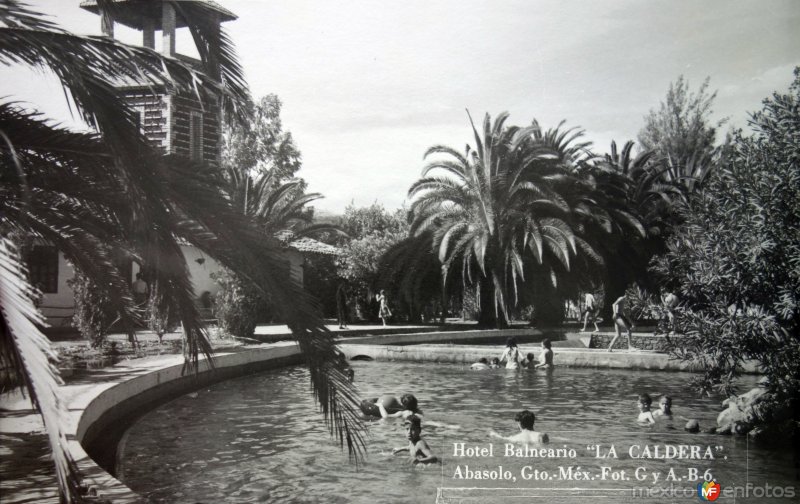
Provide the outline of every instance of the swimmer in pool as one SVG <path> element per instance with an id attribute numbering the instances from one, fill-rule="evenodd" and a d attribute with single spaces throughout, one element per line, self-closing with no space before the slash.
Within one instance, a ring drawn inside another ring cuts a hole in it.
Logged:
<path id="1" fill-rule="evenodd" d="M 475 370 L 483 370 L 490 369 L 490 365 L 485 357 L 481 358 L 480 358 L 478 362 L 473 363 L 470 367 L 470 369 Z"/>
<path id="2" fill-rule="evenodd" d="M 506 363 L 506 369 L 519 369 L 521 359 L 520 352 L 514 337 L 509 337 L 506 343 L 506 347 L 498 363 L 505 361 Z"/>
<path id="3" fill-rule="evenodd" d="M 534 445 L 544 444 L 549 442 L 549 436 L 545 433 L 534 431 L 535 416 L 534 412 L 527 410 L 523 410 L 515 415 L 515 419 L 521 432 L 510 436 L 503 436 L 493 431 L 490 431 L 490 436 L 506 440 L 517 444 Z"/>
<path id="4" fill-rule="evenodd" d="M 652 402 L 651 397 L 645 393 L 640 395 L 638 401 L 637 405 L 640 412 L 638 416 L 637 421 L 641 424 L 654 424 L 655 420 L 653 414 L 650 410 Z"/>
<path id="5" fill-rule="evenodd" d="M 410 456 L 410 463 L 414 465 L 421 463 L 433 463 L 438 462 L 438 458 L 433 454 L 428 444 L 421 436 L 421 420 L 419 416 L 415 415 L 410 415 L 405 421 L 407 436 L 409 443 L 407 447 L 398 447 L 393 449 L 391 453 L 396 454 L 404 451 L 408 451 Z"/>
<path id="6" fill-rule="evenodd" d="M 536 362 L 535 357 L 533 353 L 529 352 L 528 354 L 527 352 L 525 359 L 522 360 L 520 364 L 523 368 L 527 368 L 532 369 L 536 366 Z"/>
<path id="7" fill-rule="evenodd" d="M 534 367 L 539 368 L 549 368 L 553 366 L 553 354 L 551 341 L 548 339 L 544 339 L 541 344 L 543 350 L 540 356 L 540 362 Z"/>
<path id="8" fill-rule="evenodd" d="M 380 397 L 376 403 L 379 409 L 382 418 L 407 418 L 413 415 L 421 416 L 422 414 L 421 410 L 419 410 L 417 400 L 415 396 L 411 394 L 404 394 L 400 400 L 403 410 L 390 414 L 383 405 L 384 399 Z"/>
<path id="9" fill-rule="evenodd" d="M 667 396 L 662 396 L 659 401 L 659 409 L 653 412 L 653 417 L 657 419 L 659 418 L 664 419 L 672 419 L 672 413 L 671 409 L 672 401 L 671 397 Z"/>

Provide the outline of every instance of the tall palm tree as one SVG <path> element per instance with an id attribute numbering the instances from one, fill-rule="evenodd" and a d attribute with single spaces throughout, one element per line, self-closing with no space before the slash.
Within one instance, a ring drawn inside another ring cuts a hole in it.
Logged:
<path id="1" fill-rule="evenodd" d="M 190 26 L 196 39 L 219 47 L 220 81 L 216 81 L 173 58 L 164 57 L 151 50 L 126 45 L 110 38 L 77 36 L 63 30 L 15 0 L 0 0 L 0 64 L 22 64 L 51 71 L 60 81 L 75 110 L 95 132 L 78 133 L 53 125 L 40 115 L 9 103 L 0 104 L 0 298 L 2 317 L 0 328 L 0 363 L 4 369 L 2 389 L 25 385 L 43 416 L 55 458 L 57 474 L 64 500 L 77 500 L 77 478 L 69 458 L 59 416 L 64 407 L 57 392 L 58 375 L 51 363 L 49 345 L 36 326 L 40 321 L 32 304 L 30 286 L 11 236 L 22 234 L 46 241 L 58 247 L 76 268 L 96 282 L 114 302 L 122 323 L 129 329 L 139 320 L 130 289 L 111 256 L 119 251 L 128 254 L 147 269 L 159 293 L 158 306 L 180 317 L 184 330 L 187 365 L 195 364 L 201 353 L 210 358 L 212 351 L 195 303 L 186 265 L 180 250 L 180 238 L 194 245 L 274 296 L 284 319 L 288 321 L 309 364 L 313 390 L 333 433 L 358 458 L 364 445 L 356 394 L 335 357 L 338 351 L 322 323 L 311 298 L 281 273 L 280 243 L 243 216 L 224 195 L 226 181 L 217 170 L 153 150 L 139 131 L 134 115 L 115 92 L 114 83 L 132 79 L 140 83 L 196 95 L 200 101 L 219 96 L 229 114 L 237 114 L 248 95 L 238 63 L 226 36 L 200 26 Z M 111 0 L 98 0 L 102 8 L 114 8 Z"/>
<path id="2" fill-rule="evenodd" d="M 503 113 L 492 123 L 489 114 L 485 116 L 480 134 L 471 120 L 476 148 L 468 146 L 464 154 L 446 146 L 434 146 L 424 155 L 445 154 L 449 158 L 433 161 L 423 169 L 422 178 L 413 184 L 409 191 L 412 202 L 412 234 L 431 233 L 446 275 L 459 260 L 464 283 L 472 283 L 473 270 L 477 270 L 481 307 L 481 323 L 503 325 L 507 320 L 507 309 L 511 302 L 512 288 L 515 295 L 518 282 L 524 281 L 526 261 L 547 268 L 556 262 L 568 271 L 572 259 L 581 252 L 593 253 L 591 246 L 573 232 L 570 221 L 571 209 L 565 199 L 555 188 L 574 178 L 568 161 L 579 157 L 585 146 L 572 143 L 580 136 L 579 131 L 554 129 L 543 132 L 536 121 L 528 128 L 506 127 L 507 113 Z"/>
<path id="3" fill-rule="evenodd" d="M 593 164 L 589 174 L 602 198 L 602 206 L 614 211 L 607 216 L 616 224 L 613 234 L 606 233 L 599 249 L 606 261 L 607 269 L 604 280 L 608 296 L 613 297 L 621 294 L 630 282 L 635 281 L 643 285 L 647 283 L 647 265 L 651 257 L 663 249 L 664 238 L 674 223 L 675 209 L 684 202 L 683 192 L 678 184 L 665 179 L 667 169 L 651 151 L 645 151 L 633 156 L 633 141 L 626 142 L 621 151 L 617 149 L 616 143 L 612 141 L 610 152 Z"/>
<path id="4" fill-rule="evenodd" d="M 679 186 L 671 181 L 671 177 L 667 175 L 669 170 L 663 163 L 659 163 L 653 151 L 643 151 L 633 156 L 634 141 L 627 141 L 619 152 L 616 143 L 612 140 L 610 153 L 605 154 L 602 164 L 610 170 L 628 177 L 632 180 L 629 196 L 636 209 L 642 217 L 647 230 L 648 235 L 658 235 L 663 234 L 666 226 L 667 215 L 676 204 L 676 200 L 681 202 L 684 198 Z"/>

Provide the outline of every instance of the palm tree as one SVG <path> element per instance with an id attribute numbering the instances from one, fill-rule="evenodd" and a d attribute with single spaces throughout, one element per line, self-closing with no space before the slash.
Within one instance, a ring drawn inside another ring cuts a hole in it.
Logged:
<path id="1" fill-rule="evenodd" d="M 57 393 L 58 374 L 49 359 L 49 345 L 36 326 L 40 321 L 32 304 L 31 289 L 12 238 L 16 235 L 31 236 L 57 246 L 81 273 L 93 279 L 113 302 L 124 326 L 130 329 L 139 319 L 128 284 L 111 257 L 123 251 L 145 267 L 157 288 L 159 309 L 177 314 L 184 328 L 187 368 L 197 361 L 201 352 L 210 358 L 212 350 L 195 303 L 179 240 L 188 241 L 274 296 L 282 315 L 298 339 L 311 371 L 312 387 L 328 423 L 352 456 L 360 456 L 364 440 L 356 394 L 336 358 L 338 350 L 320 320 L 310 297 L 281 274 L 280 244 L 242 215 L 224 195 L 226 181 L 217 170 L 153 150 L 139 131 L 134 115 L 117 94 L 113 84 L 126 79 L 196 95 L 201 100 L 219 96 L 231 116 L 242 110 L 248 95 L 239 65 L 225 36 L 200 26 L 190 26 L 196 38 L 219 46 L 220 82 L 214 80 L 173 58 L 164 57 L 148 49 L 129 46 L 107 37 L 81 37 L 64 31 L 15 0 L 1 0 L 0 9 L 0 62 L 7 65 L 22 64 L 50 70 L 60 81 L 75 110 L 95 132 L 76 133 L 54 125 L 37 114 L 10 103 L 0 104 L 0 299 L 3 314 L 0 326 L 0 363 L 4 369 L 2 391 L 24 384 L 43 416 L 53 451 L 63 500 L 77 500 L 77 478 L 69 458 L 59 416 L 64 406 Z M 99 0 L 101 7 L 114 8 L 110 0 Z"/>
<path id="2" fill-rule="evenodd" d="M 586 145 L 573 143 L 580 135 L 580 131 L 555 129 L 543 132 L 536 121 L 528 128 L 504 127 L 508 114 L 503 112 L 492 124 L 489 114 L 485 116 L 482 134 L 472 124 L 476 148 L 467 147 L 465 154 L 444 146 L 434 146 L 424 155 L 445 154 L 450 158 L 431 162 L 423 169 L 422 178 L 412 185 L 408 193 L 412 199 L 412 235 L 430 232 L 445 274 L 460 260 L 463 283 L 472 283 L 473 270 L 478 269 L 482 325 L 506 323 L 511 291 L 524 279 L 526 262 L 545 268 L 558 264 L 568 271 L 572 260 L 579 253 L 594 254 L 591 246 L 573 232 L 571 221 L 571 207 L 555 187 L 568 187 L 575 177 L 570 163 L 581 157 Z"/>
<path id="3" fill-rule="evenodd" d="M 324 197 L 319 193 L 305 193 L 306 182 L 301 179 L 280 180 L 277 172 L 272 170 L 259 173 L 254 177 L 235 168 L 228 168 L 226 172 L 228 183 L 226 192 L 234 208 L 241 209 L 242 213 L 255 221 L 259 228 L 270 234 L 297 238 L 325 233 L 342 234 L 341 228 L 330 224 L 314 224 L 313 212 L 307 205 Z"/>
<path id="4" fill-rule="evenodd" d="M 632 180 L 629 197 L 635 208 L 642 217 L 648 235 L 662 235 L 668 226 L 668 215 L 677 203 L 685 198 L 679 186 L 671 181 L 668 168 L 658 161 L 653 151 L 643 151 L 635 156 L 632 155 L 634 144 L 633 140 L 626 142 L 621 152 L 617 151 L 617 144 L 612 140 L 610 153 L 606 154 L 602 163 L 609 169 L 628 177 Z"/>
<path id="5" fill-rule="evenodd" d="M 674 224 L 675 209 L 684 203 L 684 195 L 680 185 L 669 180 L 665 180 L 667 169 L 656 157 L 652 151 L 645 151 L 633 156 L 634 141 L 626 142 L 621 151 L 617 150 L 616 143 L 612 141 L 610 152 L 593 164 L 588 174 L 592 179 L 601 199 L 597 206 L 613 211 L 607 214 L 608 222 L 615 222 L 613 233 L 605 233 L 598 249 L 604 257 L 607 267 L 604 280 L 608 297 L 620 296 L 630 282 L 635 281 L 642 285 L 648 284 L 647 267 L 651 256 L 663 250 L 664 238 Z"/>

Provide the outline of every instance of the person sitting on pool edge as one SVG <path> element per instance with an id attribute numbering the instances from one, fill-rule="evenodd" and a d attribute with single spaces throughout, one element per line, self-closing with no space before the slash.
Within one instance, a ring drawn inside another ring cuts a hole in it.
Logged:
<path id="1" fill-rule="evenodd" d="M 422 415 L 421 411 L 418 407 L 418 403 L 416 397 L 411 394 L 404 394 L 400 400 L 403 410 L 390 414 L 383 405 L 384 398 L 379 398 L 376 403 L 379 409 L 382 418 L 407 418 L 413 415 Z"/>
<path id="2" fill-rule="evenodd" d="M 662 396 L 659 401 L 659 409 L 653 412 L 653 417 L 657 418 L 672 419 L 672 413 L 671 409 L 672 401 L 671 397 L 667 396 Z"/>
<path id="3" fill-rule="evenodd" d="M 548 339 L 544 339 L 541 344 L 543 349 L 542 353 L 540 355 L 540 362 L 534 368 L 549 368 L 553 366 L 553 354 L 551 341 Z"/>
<path id="4" fill-rule="evenodd" d="M 532 445 L 544 444 L 549 442 L 549 436 L 545 433 L 537 432 L 534 430 L 535 416 L 534 412 L 527 410 L 523 410 L 515 415 L 515 420 L 518 424 L 520 431 L 519 433 L 506 437 L 490 430 L 490 436 L 495 437 L 519 444 Z"/>
<path id="5" fill-rule="evenodd" d="M 639 395 L 637 406 L 638 406 L 640 412 L 636 421 L 642 424 L 654 424 L 655 420 L 653 414 L 650 410 L 652 402 L 651 398 L 648 393 L 644 393 Z"/>
<path id="6" fill-rule="evenodd" d="M 398 447 L 393 449 L 391 453 L 396 454 L 404 451 L 408 451 L 410 456 L 410 463 L 415 465 L 421 463 L 433 463 L 438 462 L 438 458 L 433 454 L 428 444 L 421 436 L 421 420 L 419 416 L 415 415 L 410 415 L 405 421 L 407 436 L 409 443 L 407 447 Z"/>

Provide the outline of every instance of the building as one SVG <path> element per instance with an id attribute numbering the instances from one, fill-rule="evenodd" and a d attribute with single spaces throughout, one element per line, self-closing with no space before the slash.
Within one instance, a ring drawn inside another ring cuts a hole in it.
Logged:
<path id="1" fill-rule="evenodd" d="M 220 81 L 219 48 L 214 42 L 219 37 L 221 24 L 236 19 L 235 15 L 212 0 L 183 0 L 179 2 L 164 0 L 115 0 L 107 5 L 107 10 L 102 9 L 96 0 L 87 0 L 80 3 L 81 8 L 98 15 L 103 35 L 113 38 L 116 24 L 141 32 L 142 46 L 156 50 L 156 36 L 161 37 L 160 50 L 164 56 L 180 60 L 215 81 Z M 220 165 L 222 121 L 220 98 L 210 89 L 201 89 L 194 93 L 179 92 L 166 86 L 155 87 L 132 80 L 118 83 L 116 87 L 127 104 L 138 113 L 140 127 L 149 141 L 169 154 L 185 157 L 212 166 Z M 72 267 L 55 247 L 43 244 L 33 246 L 27 256 L 31 280 L 44 293 L 40 307 L 50 325 L 57 328 L 71 325 L 74 303 L 73 293 L 67 282 L 74 274 Z M 186 243 L 182 247 L 198 299 L 215 294 L 217 287 L 210 275 L 220 268 L 216 261 Z M 287 264 L 291 277 L 303 283 L 304 253 L 336 254 L 334 248 L 307 238 L 298 240 L 285 240 Z M 193 37 L 200 60 L 176 52 L 176 35 L 180 29 L 191 30 L 199 26 L 208 37 Z M 139 270 L 138 265 L 123 258 L 120 266 L 129 269 L 132 284 Z"/>

